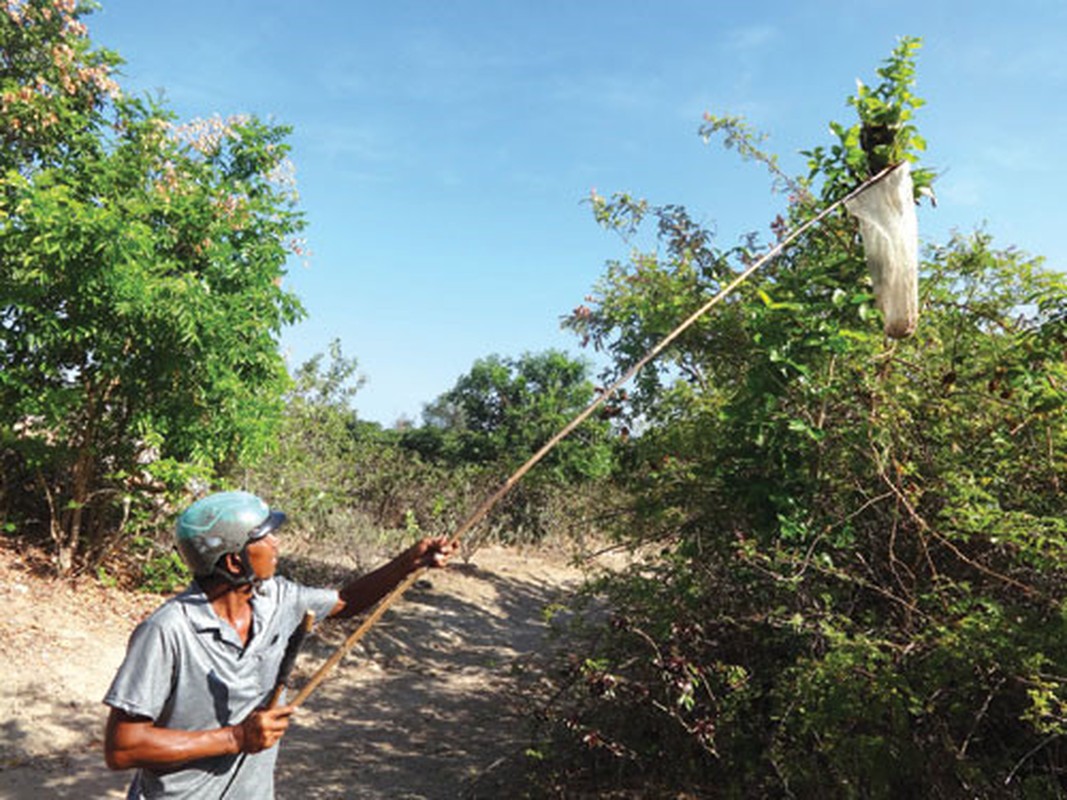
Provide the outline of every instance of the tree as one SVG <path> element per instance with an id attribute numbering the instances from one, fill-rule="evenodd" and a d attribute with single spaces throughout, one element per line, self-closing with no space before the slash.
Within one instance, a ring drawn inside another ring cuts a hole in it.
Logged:
<path id="1" fill-rule="evenodd" d="M 509 470 L 518 467 L 593 400 L 595 388 L 589 377 L 589 364 L 571 358 L 561 351 L 549 350 L 541 353 L 526 353 L 514 360 L 494 355 L 475 361 L 469 372 L 458 379 L 454 387 L 425 408 L 423 415 L 426 428 L 451 435 L 454 440 L 450 446 L 454 457 L 466 462 L 499 465 Z M 548 455 L 539 469 L 549 474 L 551 480 L 561 482 L 587 480 L 606 476 L 610 471 L 612 460 L 609 423 L 600 419 L 589 421 Z"/>
<path id="2" fill-rule="evenodd" d="M 323 536 L 343 528 L 334 520 L 345 517 L 345 510 L 354 505 L 357 488 L 356 476 L 362 467 L 358 436 L 353 432 L 359 422 L 351 403 L 366 379 L 359 373 L 357 359 L 344 356 L 340 339 L 330 342 L 328 354 L 316 354 L 295 369 L 292 386 L 286 394 L 282 421 L 275 444 L 246 468 L 246 481 L 251 488 L 270 502 L 273 507 L 284 509 L 301 528 Z"/>
<path id="3" fill-rule="evenodd" d="M 278 421 L 287 375 L 276 347 L 279 330 L 303 314 L 297 298 L 282 288 L 286 259 L 301 247 L 295 238 L 303 226 L 289 169 L 285 129 L 250 118 L 212 119 L 180 125 L 157 103 L 124 96 L 113 77 L 118 55 L 91 45 L 83 19 L 93 6 L 73 0 L 10 0 L 0 13 L 0 132 L 0 428 L 6 458 L 23 477 L 5 487 L 7 509 L 22 501 L 24 523 L 45 517 L 61 570 L 70 570 L 79 551 L 98 549 L 149 491 L 182 485 L 193 472 L 207 476 L 268 445 Z"/>
<path id="4" fill-rule="evenodd" d="M 457 507 L 461 514 L 447 513 L 457 523 L 545 444 L 591 402 L 597 389 L 588 377 L 590 365 L 556 350 L 505 358 L 494 354 L 476 361 L 469 372 L 459 378 L 453 388 L 423 408 L 424 426 L 401 433 L 400 443 L 430 463 L 447 467 L 453 476 L 447 502 L 437 503 L 444 510 Z M 610 421 L 605 416 L 590 419 L 556 446 L 514 487 L 494 511 L 493 538 L 539 541 L 551 533 L 567 537 L 581 536 L 595 526 L 588 522 L 603 499 L 616 458 Z"/>
<path id="5" fill-rule="evenodd" d="M 597 754 L 655 772 L 675 788 L 713 788 L 723 796 L 872 797 L 1053 796 L 1067 767 L 1059 741 L 1067 729 L 1067 648 L 1064 637 L 1067 442 L 1067 280 L 1016 250 L 998 250 L 982 232 L 930 249 L 924 264 L 920 331 L 909 341 L 888 343 L 880 333 L 854 223 L 844 214 L 830 218 L 678 341 L 639 385 L 630 411 L 643 414 L 647 427 L 626 455 L 635 502 L 620 534 L 628 543 L 659 541 L 661 558 L 602 586 L 615 608 L 611 626 L 596 627 L 597 645 L 574 662 L 575 702 L 562 713 L 566 728 Z M 620 371 L 753 256 L 749 246 L 722 251 L 682 208 L 654 208 L 622 196 L 593 203 L 598 219 L 635 227 L 648 216 L 657 221 L 664 249 L 609 266 L 590 305 L 575 312 L 569 325 L 613 356 Z M 787 177 L 739 120 L 709 118 L 707 133 L 728 133 L 727 143 L 765 164 L 790 194 L 789 208 L 770 228 L 776 234 L 810 217 L 889 158 L 917 159 L 922 144 L 911 124 L 914 41 L 905 39 L 878 73 L 882 83 L 851 98 L 861 122 L 833 127 L 838 143 L 808 152 L 809 176 Z M 864 149 L 863 124 L 885 120 L 893 139 L 872 148 Z"/>

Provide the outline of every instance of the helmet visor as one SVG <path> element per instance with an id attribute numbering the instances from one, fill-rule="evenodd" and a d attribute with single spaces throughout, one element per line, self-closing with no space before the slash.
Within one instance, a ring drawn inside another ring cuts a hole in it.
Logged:
<path id="1" fill-rule="evenodd" d="M 254 541 L 263 538 L 281 526 L 286 520 L 286 515 L 280 511 L 271 511 L 265 520 L 249 532 L 247 536 L 248 541 Z"/>

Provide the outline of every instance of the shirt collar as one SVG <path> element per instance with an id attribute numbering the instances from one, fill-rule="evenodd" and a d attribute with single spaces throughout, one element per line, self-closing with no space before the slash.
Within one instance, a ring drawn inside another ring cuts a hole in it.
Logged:
<path id="1" fill-rule="evenodd" d="M 177 599 L 186 617 L 197 633 L 220 629 L 222 623 L 200 585 L 195 581 L 180 594 Z"/>
<path id="2" fill-rule="evenodd" d="M 234 642 L 238 644 L 235 631 L 221 620 L 199 583 L 195 581 L 176 598 L 196 633 L 203 633 L 218 631 L 223 638 L 233 636 Z M 253 643 L 259 638 L 256 634 L 264 631 L 277 597 L 275 579 L 271 577 L 261 583 L 258 589 L 254 591 L 251 599 L 253 619 Z"/>

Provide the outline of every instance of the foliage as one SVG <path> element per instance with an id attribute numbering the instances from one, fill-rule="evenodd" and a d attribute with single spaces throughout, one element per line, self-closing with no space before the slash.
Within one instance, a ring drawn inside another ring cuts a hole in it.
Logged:
<path id="1" fill-rule="evenodd" d="M 4 514 L 20 515 L 24 527 L 43 519 L 63 570 L 70 569 L 79 551 L 101 550 L 129 518 L 130 505 L 145 510 L 158 505 L 151 496 L 181 490 L 188 481 L 264 448 L 273 436 L 287 379 L 276 345 L 280 329 L 303 313 L 295 297 L 281 288 L 284 266 L 302 224 L 288 171 L 286 129 L 250 118 L 214 119 L 180 125 L 159 105 L 122 95 L 112 75 L 119 57 L 91 45 L 83 19 L 93 6 L 71 0 L 8 0 L 0 14 L 0 131 L 0 444 L 16 478 L 4 484 Z"/>
<path id="2" fill-rule="evenodd" d="M 521 418 L 516 412 L 503 415 L 515 429 L 502 433 L 483 417 L 467 417 L 449 393 L 428 407 L 426 426 L 383 430 L 380 425 L 359 419 L 353 404 L 362 382 L 356 360 L 343 355 L 339 342 L 333 342 L 327 354 L 318 354 L 295 370 L 276 446 L 259 458 L 242 465 L 232 477 L 288 513 L 294 526 L 312 538 L 365 551 L 376 549 L 383 538 L 454 533 L 482 501 L 497 490 L 516 458 L 526 459 L 541 441 L 523 440 L 565 423 L 558 418 L 573 411 L 572 407 L 554 408 L 564 401 L 584 407 L 593 388 L 584 378 L 586 366 L 554 353 L 508 361 L 495 356 L 477 362 L 475 369 L 456 383 L 467 391 L 465 401 L 473 397 L 471 377 L 490 365 L 518 365 L 518 372 L 500 383 L 495 399 L 521 400 L 529 417 Z M 463 540 L 469 554 L 485 541 L 534 541 L 550 532 L 581 540 L 601 524 L 597 521 L 610 488 L 587 474 L 613 452 L 602 421 L 593 430 L 601 434 L 600 448 L 586 446 L 592 452 L 575 452 L 539 478 L 518 484 L 495 508 L 491 517 Z M 479 419 L 476 435 L 466 424 L 467 419 Z M 507 441 L 514 451 L 490 450 Z"/>
<path id="3" fill-rule="evenodd" d="M 588 376 L 590 366 L 559 351 L 549 350 L 541 353 L 526 353 L 515 359 L 493 355 L 477 360 L 469 372 L 459 378 L 454 387 L 424 409 L 426 428 L 451 436 L 438 450 L 455 460 L 484 464 L 501 464 L 510 471 L 518 467 L 593 401 L 595 388 Z M 589 422 L 568 439 L 563 440 L 543 461 L 539 470 L 558 482 L 588 480 L 608 475 L 611 464 L 610 426 L 603 418 Z"/>
<path id="4" fill-rule="evenodd" d="M 1067 729 L 1067 668 L 1064 474 L 1067 470 L 1067 280 L 1016 250 L 998 250 L 983 232 L 932 248 L 925 259 L 920 329 L 912 340 L 888 344 L 880 334 L 853 223 L 844 215 L 831 218 L 677 341 L 639 382 L 629 408 L 646 426 L 624 456 L 635 501 L 619 535 L 632 546 L 656 542 L 656 558 L 593 588 L 613 605 L 611 624 L 593 626 L 587 652 L 575 654 L 557 717 L 567 739 L 647 789 L 652 783 L 711 796 L 866 797 L 1054 796 L 1067 768 L 1061 740 Z M 751 257 L 749 246 L 721 252 L 680 207 L 651 208 L 621 196 L 600 202 L 596 216 L 636 231 L 635 214 L 658 221 L 662 252 L 635 252 L 628 264 L 610 263 L 593 297 L 569 319 L 570 327 L 612 356 L 620 373 Z M 854 98 L 861 121 L 897 125 L 892 158 L 914 158 L 921 143 L 911 126 L 914 40 L 904 40 L 880 72 L 882 84 Z M 809 151 L 813 174 L 789 180 L 790 208 L 771 233 L 814 214 L 816 179 L 824 202 L 839 197 L 877 165 L 861 169 L 862 141 L 837 125 L 838 147 Z M 740 137 L 742 154 L 778 169 L 737 119 L 717 128 Z"/>
<path id="5" fill-rule="evenodd" d="M 383 430 L 377 424 L 359 420 L 353 403 L 364 381 L 355 358 L 345 356 L 339 341 L 333 341 L 326 354 L 316 354 L 295 370 L 276 444 L 259 457 L 240 466 L 240 482 L 289 514 L 291 526 L 313 540 L 348 549 L 358 559 L 376 549 L 383 538 L 409 537 L 417 532 L 442 532 L 467 504 L 468 473 L 459 467 L 451 470 L 425 462 L 418 454 L 400 445 L 401 432 Z"/>
<path id="6" fill-rule="evenodd" d="M 460 468 L 476 488 L 475 497 L 487 497 L 593 401 L 597 390 L 588 376 L 589 365 L 558 351 L 550 350 L 507 359 L 494 354 L 476 361 L 469 372 L 460 377 L 453 388 L 425 407 L 423 427 L 405 432 L 399 441 L 429 462 L 454 469 Z M 589 499 L 609 478 L 614 462 L 614 448 L 608 415 L 588 419 L 568 437 L 559 442 L 503 500 L 493 514 L 501 520 L 507 540 L 539 540 L 552 531 L 574 530 L 576 520 L 587 518 Z"/>
<path id="7" fill-rule="evenodd" d="M 846 195 L 859 181 L 875 175 L 887 167 L 905 160 L 917 165 L 919 154 L 925 151 L 927 145 L 914 124 L 914 114 L 925 102 L 914 94 L 915 69 L 914 58 L 922 42 L 915 38 L 905 36 L 877 73 L 882 82 L 872 88 L 857 80 L 857 94 L 849 97 L 848 103 L 856 112 L 859 121 L 848 127 L 832 121 L 830 128 L 839 141 L 827 152 L 822 146 L 803 153 L 809 158 L 810 178 L 820 176 L 824 179 L 822 198 L 825 203 Z M 916 193 L 922 193 L 931 185 L 934 175 L 930 169 L 916 168 L 912 172 Z"/>
<path id="8" fill-rule="evenodd" d="M 188 585 L 192 576 L 181 557 L 173 547 L 161 547 L 153 538 L 145 536 L 134 536 L 132 540 L 132 548 L 142 561 L 141 570 L 137 580 L 138 587 L 142 591 L 160 594 L 170 594 Z"/>
<path id="9" fill-rule="evenodd" d="M 355 413 L 350 404 L 365 379 L 358 373 L 357 359 L 344 357 L 340 342 L 336 340 L 329 345 L 329 362 L 324 365 L 324 354 L 317 354 L 296 369 L 291 387 L 285 396 L 285 411 L 275 444 L 243 476 L 243 483 L 277 507 L 284 508 L 301 526 L 324 536 L 335 528 L 334 517 L 342 513 L 350 492 L 349 477 L 356 457 L 355 444 L 350 429 L 355 420 Z"/>

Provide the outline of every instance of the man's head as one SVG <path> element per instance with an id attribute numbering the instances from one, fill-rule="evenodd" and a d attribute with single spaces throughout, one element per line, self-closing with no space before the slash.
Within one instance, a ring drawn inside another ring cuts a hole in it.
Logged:
<path id="1" fill-rule="evenodd" d="M 285 521 L 285 515 L 278 511 L 272 511 L 262 499 L 248 492 L 233 491 L 210 494 L 194 503 L 179 517 L 176 530 L 177 549 L 196 578 L 221 577 L 235 584 L 253 583 L 265 575 L 258 575 L 248 557 L 247 546 L 268 536 Z M 235 561 L 226 557 L 232 553 L 241 569 L 226 568 Z"/>

